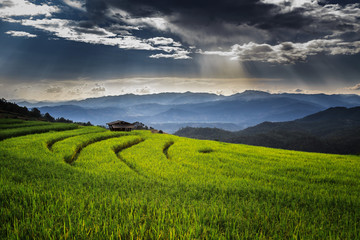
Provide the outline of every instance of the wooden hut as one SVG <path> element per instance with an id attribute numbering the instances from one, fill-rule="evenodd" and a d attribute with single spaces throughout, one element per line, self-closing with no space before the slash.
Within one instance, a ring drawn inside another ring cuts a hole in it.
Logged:
<path id="1" fill-rule="evenodd" d="M 106 124 L 108 125 L 110 130 L 113 131 L 130 131 L 134 129 L 135 127 L 135 125 L 127 122 L 118 120 L 119 121 L 116 121 L 108 123 Z"/>

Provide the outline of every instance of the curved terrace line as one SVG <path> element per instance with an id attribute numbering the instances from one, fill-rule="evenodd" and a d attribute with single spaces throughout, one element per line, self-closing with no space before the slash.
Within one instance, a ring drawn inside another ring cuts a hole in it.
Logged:
<path id="1" fill-rule="evenodd" d="M 210 148 L 206 148 L 198 150 L 199 153 L 210 153 L 214 152 L 214 150 Z"/>
<path id="2" fill-rule="evenodd" d="M 71 157 L 64 157 L 65 162 L 71 164 L 74 162 L 75 162 L 82 150 L 83 149 L 88 146 L 94 143 L 110 139 L 115 138 L 119 138 L 124 136 L 126 135 L 121 135 L 119 136 L 103 136 L 96 138 L 90 140 L 90 141 L 83 143 L 77 147 L 74 153 Z"/>
<path id="3" fill-rule="evenodd" d="M 34 126 L 27 128 L 22 128 L 23 131 L 16 131 L 17 130 L 19 130 L 17 128 L 11 129 L 8 130 L 15 130 L 15 131 L 16 132 L 4 133 L 6 134 L 0 132 L 0 141 L 5 140 L 10 138 L 21 137 L 29 135 L 38 134 L 47 133 L 51 131 L 55 131 L 60 132 L 64 131 L 78 129 L 75 127 L 59 127 L 57 126 L 55 127 L 51 125 L 43 125 L 40 127 L 50 127 L 48 128 L 44 128 L 32 129 Z"/>
<path id="4" fill-rule="evenodd" d="M 174 144 L 174 141 L 171 141 L 169 142 L 164 145 L 163 152 L 168 160 L 169 158 L 170 160 L 170 156 L 168 155 L 168 151 L 170 147 Z"/>
<path id="5" fill-rule="evenodd" d="M 132 164 L 126 161 L 126 159 L 121 156 L 120 153 L 126 149 L 130 148 L 140 143 L 145 141 L 145 139 L 139 138 L 141 139 L 136 139 L 132 141 L 130 141 L 124 144 L 117 147 L 114 147 L 114 152 L 118 158 L 132 170 L 138 174 L 142 176 L 147 177 L 139 172 Z"/>
<path id="6" fill-rule="evenodd" d="M 100 132 L 90 132 L 75 134 L 76 135 L 64 136 L 60 137 L 47 142 L 46 144 L 48 149 L 50 150 L 48 151 L 52 151 L 52 146 L 56 143 L 64 140 L 69 138 L 83 135 L 92 134 L 101 132 L 103 131 L 98 131 Z"/>
<path id="7" fill-rule="evenodd" d="M 47 123 L 35 124 L 37 123 L 31 124 L 24 124 L 20 123 L 22 124 L 14 124 L 6 125 L 8 124 L 4 125 L 0 124 L 0 129 L 3 130 L 12 129 L 25 128 L 39 126 L 39 127 L 42 126 L 51 125 L 51 123 Z"/>

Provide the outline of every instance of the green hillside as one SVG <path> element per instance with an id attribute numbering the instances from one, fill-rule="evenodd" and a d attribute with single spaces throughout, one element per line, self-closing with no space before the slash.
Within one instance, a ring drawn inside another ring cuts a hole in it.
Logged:
<path id="1" fill-rule="evenodd" d="M 149 131 L 111 132 L 99 127 L 81 127 L 74 124 L 29 122 L 18 120 L 0 119 L 0 198 L 1 210 L 0 239 L 207 239 L 360 239 L 360 156 L 309 153 L 191 139 L 164 134 L 153 134 Z"/>
<path id="2" fill-rule="evenodd" d="M 206 140 L 214 140 L 231 143 L 238 143 L 259 146 L 292 150 L 323 153 L 342 154 L 347 154 L 360 155 L 360 107 L 347 108 L 343 107 L 334 107 L 312 114 L 300 119 L 284 122 L 264 122 L 255 126 L 249 127 L 241 131 L 233 132 L 217 128 L 191 127 L 184 127 L 173 134 L 178 136 Z"/>

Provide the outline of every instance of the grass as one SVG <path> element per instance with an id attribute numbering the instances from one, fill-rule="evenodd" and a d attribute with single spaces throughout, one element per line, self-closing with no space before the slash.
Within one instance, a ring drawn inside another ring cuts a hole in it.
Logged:
<path id="1" fill-rule="evenodd" d="M 33 126 L 38 126 L 51 125 L 51 123 L 50 122 L 34 121 L 24 121 L 16 123 L 8 122 L 10 123 L 2 123 L 0 120 L 0 129 L 3 130 L 15 128 L 21 128 Z"/>
<path id="2" fill-rule="evenodd" d="M 153 134 L 148 131 L 135 131 L 123 133 L 109 132 L 99 127 L 81 127 L 50 124 L 55 131 L 33 134 L 43 130 L 43 125 L 18 128 L 13 135 L 7 133 L 7 139 L 0 141 L 0 195 L 1 211 L 0 238 L 9 239 L 43 238 L 68 239 L 277 239 L 359 239 L 360 205 L 360 156 L 352 156 L 309 153 L 190 139 L 163 134 Z M 27 124 L 6 122 L 6 124 Z M 7 131 L 2 129 L 0 135 Z"/>
<path id="3" fill-rule="evenodd" d="M 8 138 L 15 137 L 32 134 L 38 133 L 42 133 L 52 131 L 59 131 L 75 129 L 79 127 L 79 126 L 75 124 L 61 123 L 44 124 L 41 122 L 37 125 L 31 125 L 31 126 L 24 124 L 26 126 L 20 127 L 4 129 L 1 129 L 0 134 L 0 140 L 2 140 Z"/>
<path id="4" fill-rule="evenodd" d="M 0 121 L 0 125 L 7 124 L 13 124 L 22 123 L 26 122 L 26 121 L 19 119 L 13 119 L 9 118 L 11 119 L 5 118 L 1 118 Z"/>

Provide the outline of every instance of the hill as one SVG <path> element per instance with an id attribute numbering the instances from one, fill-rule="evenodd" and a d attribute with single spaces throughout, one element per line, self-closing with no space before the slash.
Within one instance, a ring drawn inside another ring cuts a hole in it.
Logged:
<path id="1" fill-rule="evenodd" d="M 360 107 L 348 108 L 340 107 L 326 109 L 318 113 L 307 116 L 301 119 L 285 122 L 265 122 L 238 132 L 231 132 L 219 129 L 205 128 L 184 128 L 176 132 L 175 135 L 201 139 L 207 139 L 216 140 L 234 143 L 240 143 L 253 145 L 305 151 L 329 153 L 350 154 L 360 154 Z"/>
<path id="2" fill-rule="evenodd" d="M 35 108 L 35 107 L 30 110 L 26 107 L 22 107 L 15 103 L 7 101 L 6 99 L 0 99 L 0 119 L 3 118 L 8 118 L 12 119 L 16 118 L 16 119 L 41 121 L 50 122 L 52 122 L 73 123 L 73 121 L 65 118 L 61 116 L 62 117 L 57 117 L 56 119 L 47 112 L 43 114 L 41 113 L 39 109 Z M 88 120 L 86 124 L 84 119 L 84 122 L 77 122 L 77 124 L 88 126 L 92 125 Z"/>
<path id="3" fill-rule="evenodd" d="M 164 131 L 172 133 L 182 127 L 193 125 L 212 126 L 217 123 L 221 127 L 231 124 L 227 129 L 237 131 L 260 123 L 266 121 L 291 121 L 326 109 L 330 107 L 354 107 L 360 105 L 360 96 L 356 95 L 336 95 L 314 94 L 291 94 L 287 93 L 277 94 L 272 94 L 265 92 L 248 90 L 231 96 L 225 96 L 206 93 L 168 93 L 141 95 L 128 94 L 124 95 L 93 98 L 77 101 L 72 101 L 55 103 L 47 102 L 32 103 L 20 102 L 21 106 L 37 107 L 43 114 L 47 112 L 56 117 L 63 117 L 77 121 L 91 121 L 93 124 L 100 125 L 119 119 L 124 120 L 129 122 L 140 121 L 147 125 L 156 127 L 165 126 Z"/>
<path id="4" fill-rule="evenodd" d="M 113 132 L 97 127 L 83 127 L 75 124 L 34 122 L 20 120 L 0 119 L 0 204 L 1 208 L 0 231 L 1 239 L 159 239 L 357 239 L 360 233 L 358 229 L 360 201 L 360 157 L 300 152 L 184 138 L 166 134 L 153 134 L 149 131 Z"/>

